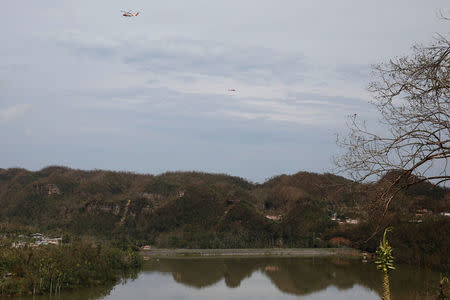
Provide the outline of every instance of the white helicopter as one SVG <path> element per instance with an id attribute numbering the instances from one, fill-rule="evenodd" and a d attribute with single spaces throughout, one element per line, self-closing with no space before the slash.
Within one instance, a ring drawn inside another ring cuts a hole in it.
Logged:
<path id="1" fill-rule="evenodd" d="M 139 12 L 134 13 L 132 10 L 127 11 L 121 10 L 122 14 L 123 12 L 122 16 L 127 17 L 135 17 L 139 15 Z"/>

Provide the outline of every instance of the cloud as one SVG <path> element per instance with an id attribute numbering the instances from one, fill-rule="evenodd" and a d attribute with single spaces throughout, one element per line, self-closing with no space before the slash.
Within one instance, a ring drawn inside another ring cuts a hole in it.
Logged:
<path id="1" fill-rule="evenodd" d="M 59 39 L 59 45 L 63 46 L 80 55 L 88 56 L 96 59 L 115 60 L 131 66 L 140 71 L 160 74 L 177 74 L 177 78 L 193 80 L 192 76 L 182 75 L 187 74 L 205 75 L 216 77 L 231 77 L 250 84 L 263 85 L 273 82 L 280 82 L 288 85 L 304 81 L 312 67 L 301 54 L 289 55 L 265 47 L 248 47 L 213 41 L 199 40 L 192 40 L 184 38 L 168 38 L 156 40 L 142 39 L 133 41 L 93 36 L 89 34 L 84 35 L 78 32 L 66 32 L 64 36 Z"/>
<path id="2" fill-rule="evenodd" d="M 254 99 L 247 100 L 229 109 L 219 111 L 216 113 L 236 119 L 258 120 L 262 120 L 280 123 L 288 123 L 300 125 L 323 126 L 336 126 L 342 123 L 348 113 L 348 106 L 343 105 L 339 102 L 335 103 L 318 100 L 305 100 L 301 99 L 293 101 L 274 99 Z"/>
<path id="3" fill-rule="evenodd" d="M 31 104 L 17 104 L 12 106 L 1 109 L 0 110 L 0 121 L 4 122 L 8 122 L 18 118 L 24 115 L 26 111 L 30 108 Z"/>
<path id="4" fill-rule="evenodd" d="M 341 64 L 336 67 L 335 70 L 339 79 L 347 81 L 354 81 L 354 80 L 366 82 L 370 77 L 371 73 L 371 69 L 370 64 L 351 64 L 347 63 L 345 64 Z"/>
<path id="5" fill-rule="evenodd" d="M 98 92 L 94 95 L 83 94 L 73 95 L 76 99 L 87 99 L 83 102 L 78 101 L 76 105 L 85 107 L 87 109 L 135 114 L 137 118 L 144 118 L 172 120 L 172 124 L 180 124 L 193 119 L 209 120 L 215 123 L 217 119 L 232 121 L 240 120 L 257 124 L 261 122 L 291 124 L 290 126 L 306 125 L 319 127 L 338 126 L 343 126 L 347 115 L 353 112 L 359 112 L 363 108 L 369 114 L 372 107 L 362 99 L 331 96 L 309 93 L 292 93 L 285 97 L 234 97 L 233 95 L 205 93 L 183 93 L 174 89 L 166 88 L 135 87 Z M 372 118 L 368 114 L 367 119 Z"/>

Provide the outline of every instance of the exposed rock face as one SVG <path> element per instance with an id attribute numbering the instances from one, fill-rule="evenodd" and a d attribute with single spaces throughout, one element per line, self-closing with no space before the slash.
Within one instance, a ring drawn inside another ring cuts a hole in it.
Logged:
<path id="1" fill-rule="evenodd" d="M 83 209 L 83 211 L 84 211 L 90 214 L 97 214 L 100 212 L 110 214 L 117 216 L 119 215 L 121 210 L 120 205 L 111 203 L 101 203 L 97 201 L 91 201 L 87 203 Z"/>
<path id="2" fill-rule="evenodd" d="M 120 211 L 120 207 L 121 206 L 117 205 L 114 207 L 113 214 L 117 216 L 118 214 L 119 216 Z"/>
<path id="3" fill-rule="evenodd" d="M 173 197 L 168 197 L 160 194 L 145 192 L 141 194 L 141 197 L 147 201 L 147 205 L 146 206 L 142 208 L 142 212 L 148 214 L 152 212 L 154 208 L 156 208 L 160 206 L 164 203 L 168 201 L 169 199 L 173 199 Z M 177 196 L 179 199 L 180 195 L 179 197 L 180 193 Z"/>
<path id="4" fill-rule="evenodd" d="M 124 210 L 124 213 L 120 221 L 120 225 L 124 225 L 126 219 L 130 204 L 131 204 L 131 200 L 128 200 Z"/>
<path id="5" fill-rule="evenodd" d="M 35 183 L 37 184 L 33 184 L 33 187 L 39 194 L 44 195 L 48 195 L 57 194 L 57 195 L 61 194 L 60 190 L 57 185 L 53 184 L 47 184 Z"/>
<path id="6" fill-rule="evenodd" d="M 165 197 L 159 194 L 153 193 L 149 193 L 145 192 L 141 194 L 142 198 L 155 202 L 159 202 L 163 200 L 164 198 Z"/>

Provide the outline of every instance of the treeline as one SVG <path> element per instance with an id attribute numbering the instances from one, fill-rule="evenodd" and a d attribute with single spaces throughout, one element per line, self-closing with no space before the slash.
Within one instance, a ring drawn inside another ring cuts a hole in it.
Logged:
<path id="1" fill-rule="evenodd" d="M 255 184 L 238 177 L 198 172 L 170 172 L 159 175 L 142 175 L 128 172 L 90 171 L 75 170 L 63 167 L 48 167 L 36 172 L 19 169 L 0 170 L 0 222 L 30 226 L 45 232 L 69 233 L 75 236 L 85 235 L 108 241 L 122 249 L 130 245 L 140 246 L 149 244 L 158 247 L 181 248 L 244 248 L 267 247 L 324 247 L 345 245 L 372 251 L 379 245 L 377 235 L 366 241 L 376 229 L 377 224 L 369 205 L 377 196 L 380 183 L 358 184 L 342 177 L 331 174 L 318 174 L 302 172 L 292 175 L 282 175 L 274 177 L 261 184 Z M 439 212 L 450 211 L 450 191 L 445 188 L 436 188 L 426 181 L 400 194 L 393 200 L 390 209 L 394 215 L 385 219 L 385 224 L 396 227 L 392 241 L 394 248 L 403 249 L 396 255 L 402 261 L 431 266 L 448 266 L 448 245 L 436 232 L 448 232 L 448 217 L 437 218 Z M 361 221 L 358 225 L 340 225 L 329 218 L 335 214 L 343 218 L 347 217 Z M 418 223 L 410 223 L 417 211 L 427 209 L 433 217 Z M 280 220 L 272 220 L 280 215 Z M 335 244 L 336 240 L 344 242 Z"/>
<path id="2" fill-rule="evenodd" d="M 18 249 L 5 246 L 0 249 L 0 291 L 2 296 L 31 294 L 58 293 L 62 290 L 103 285 L 109 283 L 116 283 L 120 278 L 135 276 L 142 263 L 141 259 L 134 250 L 125 251 L 105 245 L 99 244 L 95 246 L 89 243 L 75 242 L 69 245 L 55 246 L 42 246 L 34 248 L 27 247 Z"/>
<path id="3" fill-rule="evenodd" d="M 163 248 L 260 248 L 283 247 L 325 247 L 332 246 L 325 239 L 324 234 L 337 226 L 336 222 L 331 221 L 326 210 L 313 200 L 305 200 L 278 221 L 270 220 L 257 211 L 252 203 L 244 200 L 228 206 L 224 215 L 223 211 L 214 216 L 213 209 L 200 201 L 201 197 L 197 194 L 198 207 L 192 209 L 191 205 L 196 201 L 189 201 L 190 206 L 179 205 L 176 214 L 174 208 L 171 213 L 166 212 L 152 217 L 152 221 L 143 232 L 150 238 L 156 236 L 151 242 L 155 246 Z M 212 195 L 203 199 L 211 199 Z"/>
<path id="4" fill-rule="evenodd" d="M 450 271 L 450 218 L 441 216 L 432 216 L 424 217 L 421 223 L 412 222 L 403 216 L 396 214 L 391 214 L 385 223 L 394 228 L 390 235 L 389 242 L 393 248 L 393 252 L 396 262 L 403 263 L 436 269 L 448 274 Z M 337 236 L 345 239 L 349 241 L 348 245 L 374 254 L 382 235 L 382 231 L 368 239 L 376 230 L 376 224 L 372 224 L 364 222 L 355 226 L 340 226 L 326 233 L 326 239 Z"/>

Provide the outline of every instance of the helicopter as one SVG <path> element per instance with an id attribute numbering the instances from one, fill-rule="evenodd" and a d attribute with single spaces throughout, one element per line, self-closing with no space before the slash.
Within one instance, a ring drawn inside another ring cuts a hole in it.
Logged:
<path id="1" fill-rule="evenodd" d="M 122 14 L 123 12 L 122 16 L 127 17 L 135 17 L 139 15 L 139 12 L 134 13 L 132 10 L 127 11 L 121 10 Z"/>

